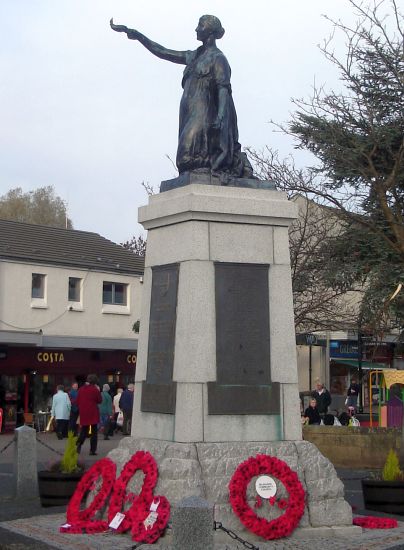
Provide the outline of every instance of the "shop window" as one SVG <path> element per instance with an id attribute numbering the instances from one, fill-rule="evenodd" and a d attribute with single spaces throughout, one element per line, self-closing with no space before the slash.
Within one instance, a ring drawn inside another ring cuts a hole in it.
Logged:
<path id="1" fill-rule="evenodd" d="M 46 275 L 42 274 L 34 273 L 32 273 L 32 278 L 31 297 L 34 299 L 40 299 L 44 300 L 45 298 L 45 289 Z"/>
<path id="2" fill-rule="evenodd" d="M 68 300 L 74 302 L 81 302 L 81 286 L 82 280 L 81 278 L 69 277 L 68 288 Z"/>
<path id="3" fill-rule="evenodd" d="M 128 285 L 123 283 L 105 282 L 104 280 L 103 285 L 103 304 L 127 306 L 127 289 Z"/>

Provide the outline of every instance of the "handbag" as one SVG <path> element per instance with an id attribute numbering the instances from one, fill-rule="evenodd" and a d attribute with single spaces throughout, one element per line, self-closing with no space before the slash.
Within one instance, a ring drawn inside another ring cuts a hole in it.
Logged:
<path id="1" fill-rule="evenodd" d="M 48 432 L 54 431 L 55 427 L 55 417 L 53 416 L 52 415 L 49 419 L 48 423 L 47 423 L 45 431 Z"/>
<path id="2" fill-rule="evenodd" d="M 118 416 L 116 422 L 117 426 L 123 427 L 123 421 L 124 420 L 123 413 L 121 410 L 118 414 Z"/>

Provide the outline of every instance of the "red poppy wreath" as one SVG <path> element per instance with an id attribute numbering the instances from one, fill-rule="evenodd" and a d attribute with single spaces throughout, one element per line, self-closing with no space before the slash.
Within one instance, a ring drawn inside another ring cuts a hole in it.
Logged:
<path id="1" fill-rule="evenodd" d="M 389 518 L 385 518 L 372 516 L 364 516 L 362 517 L 357 517 L 353 519 L 353 525 L 354 525 L 369 529 L 386 529 L 397 528 L 398 524 L 397 520 Z"/>
<path id="2" fill-rule="evenodd" d="M 122 511 L 126 502 L 132 502 L 131 508 L 125 512 L 125 516 L 116 531 L 123 532 L 131 528 L 132 539 L 140 542 L 153 543 L 161 536 L 167 525 L 170 514 L 170 504 L 164 496 L 154 496 L 153 491 L 157 483 L 158 471 L 156 461 L 148 451 L 137 451 L 124 466 L 120 475 L 115 483 L 108 510 L 108 522 L 110 523 L 116 514 Z M 143 470 L 144 478 L 140 494 L 136 496 L 132 493 L 126 494 L 126 489 L 130 480 L 138 470 Z M 157 503 L 155 516 L 150 523 L 146 525 L 146 520 L 150 514 L 153 502 Z"/>
<path id="3" fill-rule="evenodd" d="M 283 461 L 268 455 L 259 455 L 251 457 L 238 466 L 229 484 L 230 502 L 233 510 L 240 520 L 250 531 L 267 540 L 282 538 L 290 535 L 297 526 L 304 512 L 305 502 L 305 493 L 296 473 Z M 258 516 L 247 502 L 247 488 L 253 477 L 265 474 L 270 475 L 280 480 L 288 494 L 288 499 L 281 499 L 278 503 L 278 508 L 284 510 L 283 514 L 275 519 L 269 520 Z"/>
<path id="4" fill-rule="evenodd" d="M 114 462 L 108 458 L 103 458 L 95 463 L 84 475 L 81 479 L 68 505 L 66 514 L 67 522 L 66 526 L 60 528 L 60 532 L 79 533 L 84 531 L 90 534 L 104 531 L 108 529 L 108 522 L 101 520 L 92 520 L 96 512 L 103 507 L 112 489 L 115 480 L 116 466 Z M 100 489 L 89 506 L 83 510 L 80 510 L 80 505 L 87 492 L 95 489 L 96 480 L 102 477 L 102 484 Z"/>
<path id="5" fill-rule="evenodd" d="M 108 514 L 108 522 L 110 523 L 118 512 L 122 512 L 126 502 L 133 502 L 131 508 L 125 513 L 125 517 L 119 526 L 116 530 L 118 532 L 124 532 L 131 528 L 133 515 L 136 508 L 140 503 L 140 499 L 150 502 L 153 500 L 153 491 L 157 482 L 158 474 L 157 465 L 153 457 L 150 453 L 143 451 L 137 451 L 124 466 L 118 479 L 115 481 L 112 495 L 110 499 Z M 144 474 L 144 479 L 140 494 L 137 496 L 132 493 L 126 494 L 126 489 L 129 482 L 138 470 L 142 470 Z"/>

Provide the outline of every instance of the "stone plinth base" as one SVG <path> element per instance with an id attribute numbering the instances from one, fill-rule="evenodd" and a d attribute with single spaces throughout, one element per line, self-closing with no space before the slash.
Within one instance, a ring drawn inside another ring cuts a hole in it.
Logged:
<path id="1" fill-rule="evenodd" d="M 160 188 L 160 192 L 164 192 L 188 185 L 195 184 L 249 188 L 258 189 L 276 189 L 275 183 L 271 181 L 265 181 L 254 178 L 243 177 L 239 178 L 223 173 L 214 173 L 202 170 L 202 171 L 185 172 L 173 179 L 162 181 Z"/>
<path id="2" fill-rule="evenodd" d="M 229 501 L 228 484 L 238 465 L 249 457 L 259 454 L 269 454 L 285 461 L 298 475 L 306 492 L 306 505 L 305 512 L 295 533 L 297 536 L 301 528 L 305 536 L 314 529 L 327 528 L 328 533 L 333 529 L 337 530 L 358 532 L 352 525 L 352 509 L 344 499 L 344 488 L 333 466 L 318 450 L 313 444 L 305 441 L 290 441 L 263 443 L 245 442 L 215 443 L 178 443 L 149 439 L 138 439 L 129 437 L 122 440 L 118 448 L 111 451 L 108 456 L 117 464 L 118 473 L 130 457 L 138 450 L 148 450 L 158 462 L 159 476 L 155 494 L 166 496 L 172 505 L 189 496 L 200 496 L 215 505 L 215 520 L 221 522 L 228 528 L 248 536 L 249 540 L 254 540 L 254 536 L 246 530 L 232 510 Z M 282 512 L 269 506 L 264 500 L 264 506 L 256 512 L 269 520 Z M 142 482 L 142 474 L 138 472 L 129 485 L 128 490 L 138 493 Z M 248 496 L 252 506 L 255 501 L 255 483 L 251 482 L 248 491 Z M 287 496 L 283 486 L 279 482 L 277 496 Z"/>

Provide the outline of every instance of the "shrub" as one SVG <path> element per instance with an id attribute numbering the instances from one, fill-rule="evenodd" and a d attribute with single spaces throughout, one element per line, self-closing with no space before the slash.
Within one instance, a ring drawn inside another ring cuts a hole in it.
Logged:
<path id="1" fill-rule="evenodd" d="M 79 470 L 78 461 L 77 442 L 77 438 L 72 431 L 68 431 L 68 437 L 63 457 L 60 463 L 60 471 L 64 473 L 71 473 L 75 472 Z"/>
<path id="2" fill-rule="evenodd" d="M 385 481 L 392 481 L 399 480 L 403 478 L 403 472 L 400 470 L 399 461 L 397 454 L 392 448 L 387 457 L 382 473 L 382 479 Z"/>

